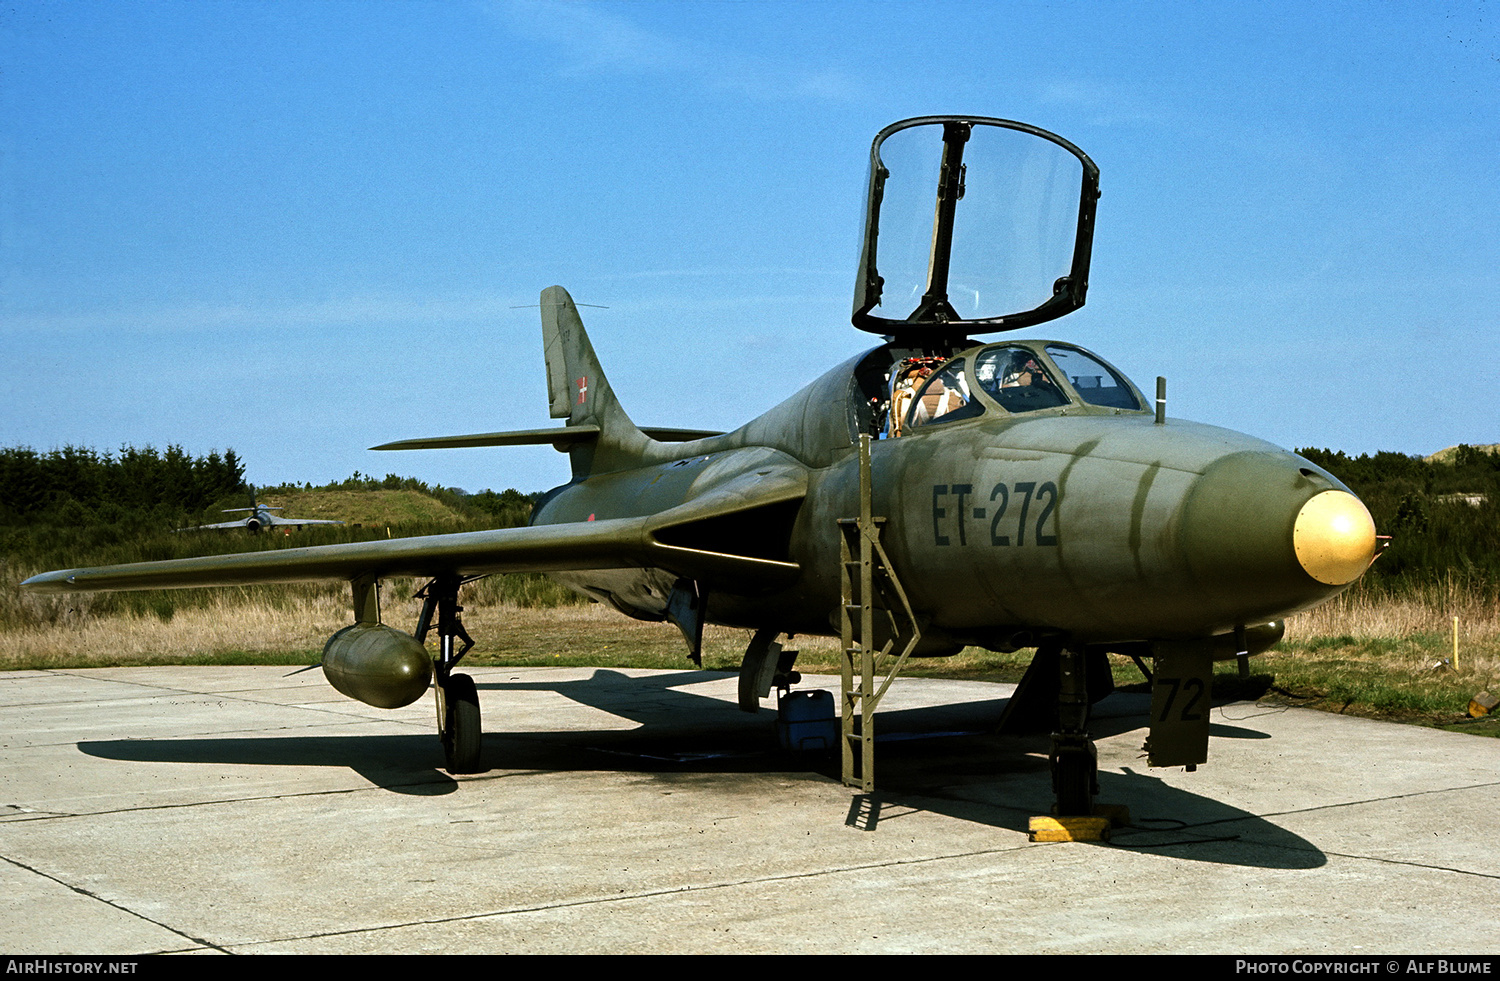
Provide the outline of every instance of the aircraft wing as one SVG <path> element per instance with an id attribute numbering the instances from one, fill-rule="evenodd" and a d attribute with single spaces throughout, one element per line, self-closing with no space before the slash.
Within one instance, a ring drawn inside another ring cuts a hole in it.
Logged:
<path id="1" fill-rule="evenodd" d="M 238 520 L 177 529 L 179 532 L 186 531 L 209 530 L 223 530 L 232 529 L 245 530 L 247 527 L 247 519 L 240 519 Z"/>
<path id="2" fill-rule="evenodd" d="M 706 582 L 732 581 L 738 590 L 789 583 L 800 571 L 800 566 L 781 555 L 767 555 L 756 537 L 737 532 L 737 519 L 753 527 L 771 520 L 789 525 L 806 490 L 806 475 L 790 470 L 783 474 L 760 473 L 754 486 L 737 479 L 676 509 L 645 516 L 231 554 L 48 572 L 26 580 L 22 586 L 40 592 L 111 591 L 310 581 L 352 580 L 366 577 L 464 575 L 641 567 L 659 568 Z"/>

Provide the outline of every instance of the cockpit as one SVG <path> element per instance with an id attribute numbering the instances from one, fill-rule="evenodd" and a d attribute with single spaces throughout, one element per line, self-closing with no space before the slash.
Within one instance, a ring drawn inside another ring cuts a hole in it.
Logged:
<path id="1" fill-rule="evenodd" d="M 1145 401 L 1137 388 L 1117 370 L 1079 347 L 1057 342 L 1006 342 L 972 349 L 950 359 L 921 355 L 898 359 L 890 368 L 888 396 L 877 397 L 871 420 L 878 436 L 888 438 L 906 435 L 928 426 L 957 422 L 992 412 L 1004 417 L 1067 407 L 1096 411 L 1132 412 L 1145 411 Z"/>
<path id="2" fill-rule="evenodd" d="M 855 367 L 851 399 L 851 432 L 890 438 L 982 416 L 1001 418 L 1073 411 L 1097 414 L 1147 411 L 1144 396 L 1121 373 L 1081 348 L 1059 342 L 1017 341 L 976 346 L 970 335 L 1012 330 L 1053 320 L 1081 307 L 1086 298 L 1099 170 L 1081 150 L 1057 135 L 1023 123 L 987 117 L 932 116 L 904 120 L 881 131 L 872 144 L 863 240 L 854 298 L 853 325 L 886 338 L 886 345 L 868 353 Z"/>

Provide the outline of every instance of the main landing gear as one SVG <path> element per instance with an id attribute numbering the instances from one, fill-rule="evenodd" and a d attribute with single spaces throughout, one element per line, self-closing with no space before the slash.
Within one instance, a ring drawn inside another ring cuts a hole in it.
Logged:
<path id="1" fill-rule="evenodd" d="M 482 726 L 476 686 L 471 676 L 461 673 L 453 673 L 453 669 L 473 645 L 473 639 L 466 633 L 459 616 L 463 608 L 457 604 L 459 586 L 478 577 L 463 578 L 453 576 L 435 578 L 416 595 L 424 601 L 414 637 L 422 644 L 433 625 L 434 614 L 439 638 L 439 656 L 434 665 L 434 683 L 438 729 L 445 756 L 445 767 L 451 775 L 482 772 Z"/>
<path id="2" fill-rule="evenodd" d="M 768 698 L 773 687 L 779 692 L 787 691 L 801 679 L 801 674 L 792 669 L 799 652 L 794 650 L 784 650 L 781 644 L 774 642 L 781 632 L 776 628 L 762 628 L 755 633 L 745 653 L 740 670 L 738 688 L 738 705 L 742 711 L 753 714 L 759 712 L 761 699 Z"/>

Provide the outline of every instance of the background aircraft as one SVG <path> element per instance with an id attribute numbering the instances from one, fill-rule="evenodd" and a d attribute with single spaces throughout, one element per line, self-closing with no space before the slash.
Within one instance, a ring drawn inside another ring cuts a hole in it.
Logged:
<path id="1" fill-rule="evenodd" d="M 351 582 L 355 622 L 328 640 L 323 672 L 339 691 L 379 707 L 409 704 L 433 686 L 448 769 L 461 773 L 481 767 L 479 705 L 472 678 L 452 670 L 472 644 L 458 616 L 462 583 L 490 572 L 541 571 L 633 617 L 675 622 L 696 660 L 705 621 L 753 629 L 741 673 L 742 708 L 797 679 L 776 641 L 799 634 L 841 634 L 847 653 L 843 705 L 846 781 L 869 781 L 876 659 L 950 655 L 967 646 L 1038 651 L 1001 725 L 1050 731 L 1058 813 L 1087 816 L 1097 789 L 1087 707 L 1112 689 L 1107 653 L 1132 655 L 1153 680 L 1150 764 L 1194 766 L 1206 758 L 1212 661 L 1251 656 L 1279 639 L 1282 616 L 1321 603 L 1356 581 L 1376 555 L 1369 512 L 1340 482 L 1308 461 L 1241 433 L 1165 418 L 1162 385 L 1155 403 L 1103 359 L 1066 342 L 1033 340 L 980 344 L 969 335 L 1042 324 L 1085 303 L 1099 171 L 1083 152 L 1059 136 L 1018 122 L 979 117 L 922 117 L 887 126 L 872 146 L 864 243 L 855 287 L 854 326 L 882 335 L 883 343 L 835 367 L 784 402 L 732 432 L 668 443 L 635 426 L 613 394 L 570 296 L 554 285 L 540 297 L 550 410 L 563 428 L 401 441 L 377 449 L 549 442 L 569 455 L 573 478 L 538 501 L 530 527 L 43 573 L 24 584 L 38 590 L 136 589 L 324 579 Z M 377 584 L 387 576 L 427 577 L 423 610 L 412 634 L 381 623 Z M 435 660 L 424 645 L 434 628 L 440 639 Z"/>
<path id="2" fill-rule="evenodd" d="M 224 509 L 224 513 L 247 512 L 247 516 L 242 519 L 185 528 L 179 531 L 232 530 L 245 530 L 253 534 L 271 528 L 293 529 L 313 525 L 341 525 L 345 523 L 341 520 L 292 518 L 279 516 L 272 512 L 284 510 L 280 507 L 270 507 L 257 503 L 253 489 L 251 495 L 251 506 L 247 508 Z"/>

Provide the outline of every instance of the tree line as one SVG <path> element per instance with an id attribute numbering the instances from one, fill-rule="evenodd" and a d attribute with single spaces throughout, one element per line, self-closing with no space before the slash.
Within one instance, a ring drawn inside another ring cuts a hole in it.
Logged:
<path id="1" fill-rule="evenodd" d="M 1396 589 L 1405 584 L 1454 577 L 1487 584 L 1491 589 L 1500 583 L 1500 452 L 1461 444 L 1449 459 L 1437 460 L 1391 452 L 1349 456 L 1341 451 L 1316 448 L 1301 448 L 1297 452 L 1344 482 L 1369 508 L 1379 534 L 1390 535 L 1390 544 L 1366 576 L 1372 586 Z"/>
<path id="2" fill-rule="evenodd" d="M 233 449 L 194 457 L 175 444 L 160 452 L 153 447 L 123 446 L 117 453 L 72 446 L 41 453 L 29 447 L 0 447 L 0 525 L 41 524 L 118 523 L 127 518 L 171 525 L 188 516 L 248 505 L 253 489 L 244 481 L 245 467 Z M 379 479 L 356 472 L 350 478 L 321 485 L 298 483 L 258 488 L 260 494 L 290 491 L 347 490 L 411 490 L 433 497 L 464 515 L 497 519 L 506 524 L 525 524 L 538 494 L 524 494 L 514 489 L 469 493 L 391 474 Z"/>
<path id="3" fill-rule="evenodd" d="M 113 453 L 71 446 L 41 454 L 28 447 L 0 448 L 0 527 L 10 531 L 1 536 L 13 548 L 17 534 L 27 538 L 98 529 L 89 536 L 112 540 L 170 529 L 218 509 L 248 505 L 250 489 L 244 482 L 244 465 L 232 449 L 194 457 L 175 444 L 164 450 L 126 446 Z M 1442 461 L 1387 451 L 1355 456 L 1324 448 L 1304 448 L 1296 451 L 1347 484 L 1369 507 L 1379 532 L 1392 540 L 1367 577 L 1375 587 L 1399 588 L 1402 584 L 1456 575 L 1495 586 L 1500 583 L 1500 453 L 1473 446 L 1462 446 Z M 379 479 L 356 472 L 349 479 L 324 485 L 294 484 L 262 490 L 412 490 L 427 494 L 487 527 L 525 525 L 538 494 L 525 494 L 513 489 L 470 494 L 391 474 Z"/>
<path id="4" fill-rule="evenodd" d="M 175 444 L 160 452 L 153 447 L 124 446 L 116 453 L 71 445 L 42 454 L 29 447 L 0 448 L 0 524 L 34 523 L 65 524 L 93 521 L 116 523 L 127 513 L 167 520 L 207 509 L 225 497 L 245 492 L 244 466 L 232 449 L 193 457 Z"/>

